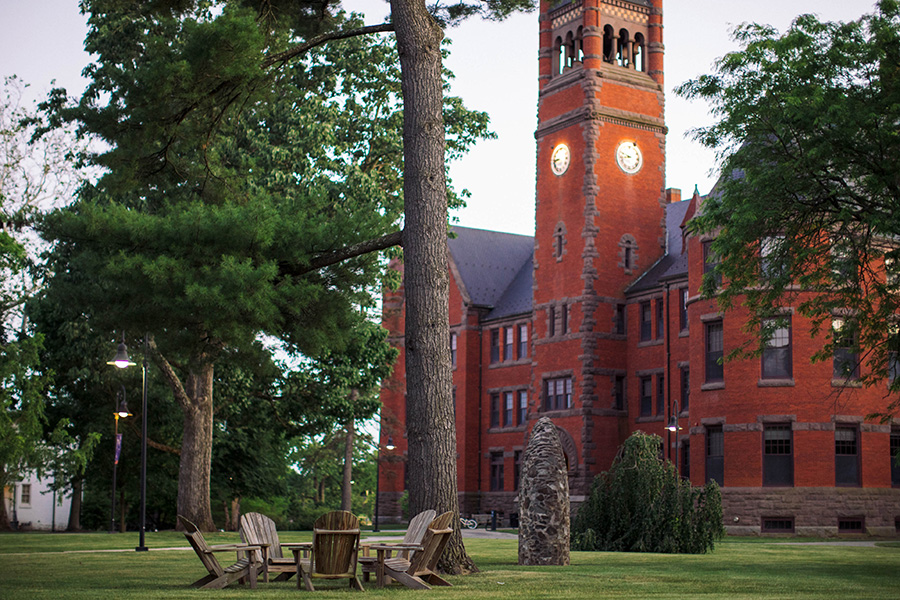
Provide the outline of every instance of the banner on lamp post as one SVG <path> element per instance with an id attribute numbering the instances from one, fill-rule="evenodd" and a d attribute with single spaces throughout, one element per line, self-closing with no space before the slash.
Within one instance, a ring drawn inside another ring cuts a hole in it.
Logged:
<path id="1" fill-rule="evenodd" d="M 115 457 L 115 464 L 118 464 L 122 445 L 122 433 L 116 434 Z"/>

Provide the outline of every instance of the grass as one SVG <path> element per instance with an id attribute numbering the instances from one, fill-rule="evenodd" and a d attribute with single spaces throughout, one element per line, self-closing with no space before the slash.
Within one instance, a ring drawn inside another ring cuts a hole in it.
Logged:
<path id="1" fill-rule="evenodd" d="M 888 542 L 871 547 L 801 545 L 729 538 L 708 555 L 677 555 L 573 552 L 570 567 L 517 566 L 517 540 L 466 539 L 467 549 L 482 571 L 469 576 L 451 577 L 453 588 L 437 588 L 428 594 L 460 600 L 501 599 L 519 600 L 542 599 L 652 598 L 805 599 L 892 599 L 900 597 L 900 544 Z M 84 599 L 122 597 L 131 599 L 208 598 L 252 597 L 256 599 L 293 598 L 299 593 L 293 581 L 263 584 L 254 590 L 239 586 L 216 591 L 190 589 L 187 585 L 205 573 L 198 559 L 187 547 L 183 536 L 172 531 L 146 534 L 147 553 L 134 552 L 137 534 L 0 534 L 0 598 L 53 599 Z M 315 598 L 350 598 L 354 594 L 342 584 L 325 582 Z M 395 587 L 380 591 L 370 584 L 366 592 L 369 597 L 413 596 L 419 593 Z M 238 541 L 234 533 L 208 534 L 211 545 Z M 283 541 L 307 541 L 312 536 L 304 532 L 280 532 Z"/>

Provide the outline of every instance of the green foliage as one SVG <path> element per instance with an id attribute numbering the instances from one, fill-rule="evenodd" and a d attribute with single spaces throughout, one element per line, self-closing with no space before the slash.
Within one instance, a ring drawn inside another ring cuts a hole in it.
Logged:
<path id="1" fill-rule="evenodd" d="M 737 355 L 758 353 L 767 342 L 763 322 L 785 306 L 793 306 L 813 323 L 814 333 L 824 332 L 824 349 L 815 359 L 831 358 L 837 337 L 831 333 L 830 320 L 837 310 L 854 315 L 858 347 L 866 365 L 861 381 L 869 386 L 889 379 L 889 355 L 898 349 L 893 323 L 900 306 L 897 284 L 900 189 L 896 175 L 900 164 L 900 4 L 895 0 L 880 0 L 876 12 L 849 23 L 821 22 L 813 15 L 800 15 L 783 35 L 767 25 L 743 24 L 733 34 L 742 47 L 718 60 L 715 73 L 685 83 L 676 91 L 684 97 L 710 102 L 717 123 L 694 131 L 694 138 L 718 152 L 722 177 L 690 225 L 692 232 L 717 234 L 713 247 L 721 260 L 718 269 L 726 284 L 717 291 L 710 277 L 703 286 L 707 295 L 716 295 L 724 309 L 744 303 L 752 314 L 749 330 L 762 333 L 757 342 L 738 349 Z M 884 413 L 890 413 L 900 407 L 900 396 L 893 393 Z M 892 380 L 892 392 L 900 391 L 900 379 Z"/>
<path id="2" fill-rule="evenodd" d="M 681 553 L 706 553 L 724 536 L 720 491 L 714 481 L 701 488 L 692 487 L 689 481 L 681 479 L 672 464 L 659 458 L 660 437 L 638 431 L 626 440 L 610 470 L 595 477 L 589 499 L 580 507 L 572 526 L 572 547 L 576 550 L 588 550 Z"/>

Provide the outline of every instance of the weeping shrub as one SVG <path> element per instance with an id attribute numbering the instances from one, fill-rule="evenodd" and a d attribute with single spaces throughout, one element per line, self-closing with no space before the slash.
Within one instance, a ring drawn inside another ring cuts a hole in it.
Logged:
<path id="1" fill-rule="evenodd" d="M 638 431 L 627 439 L 610 469 L 594 478 L 590 497 L 579 509 L 571 527 L 572 548 L 576 550 L 599 551 L 625 551 L 671 553 L 704 553 L 713 549 L 714 545 L 724 534 L 720 490 L 713 480 L 703 487 L 695 487 L 679 476 L 671 462 L 659 459 L 660 437 Z"/>

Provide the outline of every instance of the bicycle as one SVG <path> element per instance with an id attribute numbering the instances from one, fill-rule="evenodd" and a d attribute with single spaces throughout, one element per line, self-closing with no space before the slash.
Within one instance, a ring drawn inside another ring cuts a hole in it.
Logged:
<path id="1" fill-rule="evenodd" d="M 461 526 L 465 527 L 469 529 L 476 529 L 478 525 L 477 521 L 474 519 L 469 519 L 462 517 L 460 517 Z"/>

